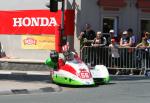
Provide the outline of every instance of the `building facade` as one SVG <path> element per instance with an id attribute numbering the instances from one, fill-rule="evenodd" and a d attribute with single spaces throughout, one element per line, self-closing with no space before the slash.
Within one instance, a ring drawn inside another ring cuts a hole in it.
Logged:
<path id="1" fill-rule="evenodd" d="M 67 39 L 72 45 L 76 50 L 78 53 L 80 47 L 79 40 L 76 38 L 80 35 L 79 34 L 83 29 L 84 25 L 87 23 L 91 24 L 93 30 L 98 31 L 102 31 L 107 36 L 110 29 L 114 29 L 115 31 L 115 35 L 117 36 L 123 31 L 129 29 L 127 28 L 132 28 L 134 32 L 138 37 L 140 40 L 142 32 L 146 31 L 150 31 L 150 1 L 148 0 L 65 0 L 65 9 L 68 10 L 72 10 L 75 12 L 74 15 L 74 27 L 73 25 L 74 31 L 73 36 L 67 35 Z M 8 56 L 17 58 L 32 59 L 42 59 L 44 60 L 49 54 L 49 49 L 25 49 L 21 47 L 22 34 L 13 35 L 9 35 L 9 33 L 5 34 L 6 33 L 1 33 L 0 38 L 0 40 L 4 50 Z M 10 0 L 1 0 L 0 7 L 0 11 L 2 12 L 6 11 L 27 10 L 47 10 L 48 12 L 48 8 L 45 6 L 48 1 L 49 0 Z M 59 9 L 61 9 L 61 2 L 59 2 Z M 2 25 L 1 22 L 0 25 Z"/>
<path id="2" fill-rule="evenodd" d="M 78 2 L 77 2 L 79 6 L 77 10 L 76 8 L 76 21 L 78 25 L 76 28 L 77 36 L 86 22 L 87 23 L 91 24 L 93 29 L 96 31 L 102 31 L 104 35 L 105 34 L 107 35 L 110 29 L 114 29 L 116 33 L 115 32 L 116 36 L 119 36 L 120 33 L 129 28 L 132 28 L 134 32 L 135 35 L 137 35 L 139 41 L 143 32 L 146 31 L 150 32 L 150 1 L 148 0 L 78 0 Z M 77 39 L 74 41 L 77 42 Z"/>

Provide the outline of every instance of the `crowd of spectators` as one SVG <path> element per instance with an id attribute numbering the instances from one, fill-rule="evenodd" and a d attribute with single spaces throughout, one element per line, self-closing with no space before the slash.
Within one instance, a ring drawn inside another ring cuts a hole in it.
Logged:
<path id="1" fill-rule="evenodd" d="M 103 35 L 101 31 L 99 31 L 95 32 L 94 29 L 93 31 L 90 24 L 86 24 L 85 27 L 86 28 L 82 31 L 81 32 L 78 38 L 80 41 L 81 49 L 84 46 L 96 46 L 93 44 L 104 44 L 102 45 L 96 45 L 99 46 L 109 46 L 111 43 L 111 39 L 114 39 L 116 42 L 117 43 L 122 47 L 136 47 L 137 43 L 138 43 L 137 39 L 137 35 L 135 35 L 134 36 L 133 31 L 130 27 L 128 30 L 122 32 L 121 35 L 121 39 L 118 35 L 118 37 L 115 36 L 115 32 L 112 28 L 109 32 L 109 37 L 106 39 L 104 35 Z M 150 38 L 149 36 L 150 34 L 147 32 L 145 32 L 144 38 L 145 36 L 148 40 Z M 150 42 L 149 40 L 148 43 Z M 142 38 L 141 39 L 142 41 Z"/>
<path id="2" fill-rule="evenodd" d="M 142 36 L 140 40 L 136 37 L 138 36 L 133 33 L 133 29 L 132 28 L 128 28 L 128 29 L 122 32 L 120 37 L 115 35 L 116 32 L 112 29 L 109 31 L 109 37 L 107 38 L 103 35 L 101 31 L 99 31 L 95 32 L 94 29 L 93 31 L 90 24 L 86 24 L 85 26 L 85 30 L 80 33 L 78 38 L 80 41 L 80 48 L 83 48 L 83 46 L 101 47 L 106 47 L 106 46 L 110 48 L 111 48 L 111 55 L 114 62 L 114 65 L 118 64 L 116 63 L 118 59 L 120 56 L 120 54 L 118 52 L 118 48 L 132 48 L 132 47 L 136 48 L 140 48 L 145 50 L 146 49 L 150 47 L 150 34 L 149 32 L 145 32 L 143 36 Z M 130 58 L 127 57 L 126 59 L 130 62 L 130 60 L 134 58 L 133 56 L 129 56 Z M 134 55 L 131 53 L 132 49 L 125 49 L 129 51 L 126 52 L 129 52 L 130 50 L 130 54 L 127 55 Z M 98 49 L 95 49 L 97 52 L 94 53 L 96 53 L 100 56 L 100 54 L 98 53 Z"/>

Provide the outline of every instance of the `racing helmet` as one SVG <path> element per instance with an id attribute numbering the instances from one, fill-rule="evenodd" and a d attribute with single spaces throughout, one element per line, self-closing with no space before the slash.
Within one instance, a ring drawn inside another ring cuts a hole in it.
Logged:
<path id="1" fill-rule="evenodd" d="M 50 53 L 50 57 L 52 61 L 57 62 L 58 62 L 59 55 L 58 52 L 57 52 L 54 50 L 53 49 Z"/>

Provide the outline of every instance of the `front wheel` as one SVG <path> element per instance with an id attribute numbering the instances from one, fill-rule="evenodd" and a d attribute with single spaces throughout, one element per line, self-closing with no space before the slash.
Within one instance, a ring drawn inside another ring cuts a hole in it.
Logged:
<path id="1" fill-rule="evenodd" d="M 50 80 L 53 84 L 54 82 L 53 77 L 54 71 L 55 70 L 50 70 Z"/>

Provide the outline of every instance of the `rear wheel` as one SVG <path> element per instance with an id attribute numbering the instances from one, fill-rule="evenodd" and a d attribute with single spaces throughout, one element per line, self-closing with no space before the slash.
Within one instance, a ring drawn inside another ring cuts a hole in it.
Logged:
<path id="1" fill-rule="evenodd" d="M 109 78 L 103 78 L 103 82 L 104 84 L 108 84 L 110 80 Z"/>
<path id="2" fill-rule="evenodd" d="M 100 85 L 103 84 L 101 85 L 108 84 L 110 80 L 110 78 L 109 77 L 105 78 L 94 78 L 94 81 L 96 85 Z"/>

